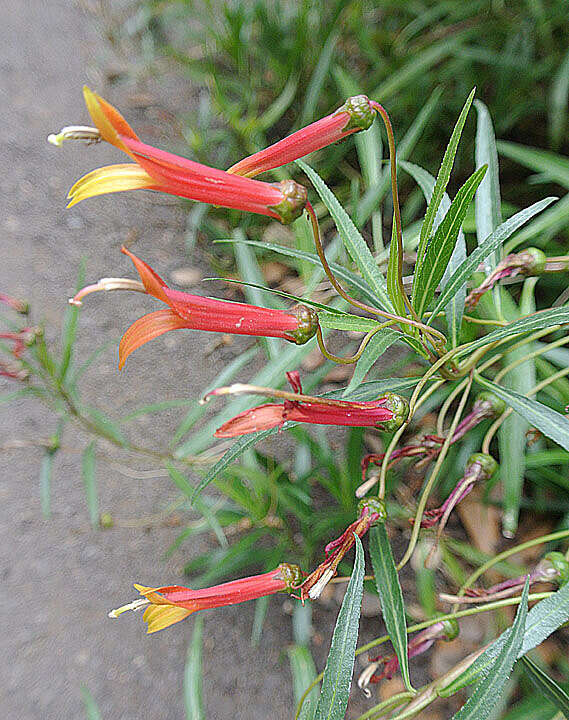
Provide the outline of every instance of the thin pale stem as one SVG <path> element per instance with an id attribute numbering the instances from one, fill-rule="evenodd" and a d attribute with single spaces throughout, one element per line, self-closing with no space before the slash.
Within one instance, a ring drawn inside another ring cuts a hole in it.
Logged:
<path id="1" fill-rule="evenodd" d="M 421 495 L 415 516 L 415 519 L 409 544 L 406 551 L 397 568 L 399 571 L 407 564 L 413 553 L 418 540 L 421 523 L 421 519 L 425 510 L 427 502 L 441 467 L 452 441 L 453 436 L 461 417 L 468 398 L 473 379 L 472 374 L 465 389 L 447 435 L 432 471 Z"/>
<path id="2" fill-rule="evenodd" d="M 395 320 L 390 320 L 389 322 L 383 323 L 373 330 L 367 333 L 363 339 L 358 350 L 353 356 L 343 357 L 338 356 L 328 351 L 325 345 L 322 331 L 319 325 L 317 325 L 316 333 L 318 345 L 323 355 L 328 359 L 334 362 L 347 365 L 356 363 L 360 358 L 371 339 L 380 331 L 394 324 Z"/>

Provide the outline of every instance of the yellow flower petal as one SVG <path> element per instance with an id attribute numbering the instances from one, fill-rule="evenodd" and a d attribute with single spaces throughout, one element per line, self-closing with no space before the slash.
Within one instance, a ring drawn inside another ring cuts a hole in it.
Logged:
<path id="1" fill-rule="evenodd" d="M 159 189 L 159 183 L 136 163 L 111 165 L 99 168 L 87 174 L 78 180 L 71 188 L 68 195 L 69 201 L 68 208 L 87 198 L 109 193 L 138 189 Z"/>
<path id="2" fill-rule="evenodd" d="M 99 130 L 103 139 L 132 156 L 132 154 L 120 139 L 118 133 L 135 139 L 139 139 L 130 126 L 119 112 L 111 105 L 97 94 L 92 91 L 85 85 L 83 91 L 85 102 L 92 119 Z"/>
<path id="3" fill-rule="evenodd" d="M 147 624 L 147 634 L 153 633 L 168 627 L 184 619 L 191 614 L 193 610 L 167 605 L 156 605 L 150 604 L 143 614 L 143 619 Z"/>

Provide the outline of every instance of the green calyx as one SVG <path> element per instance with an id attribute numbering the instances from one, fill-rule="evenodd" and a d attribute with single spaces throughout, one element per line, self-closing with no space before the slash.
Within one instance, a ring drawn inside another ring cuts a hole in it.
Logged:
<path id="1" fill-rule="evenodd" d="M 369 98 L 365 95 L 358 95 L 348 98 L 344 104 L 334 114 L 345 113 L 349 114 L 349 119 L 345 126 L 341 129 L 343 133 L 355 129 L 356 131 L 368 129 L 372 124 L 376 114 L 370 104 Z"/>
<path id="2" fill-rule="evenodd" d="M 301 569 L 297 564 L 281 563 L 278 567 L 280 577 L 286 584 L 285 590 L 290 592 L 296 588 L 301 582 L 303 578 Z"/>
<path id="3" fill-rule="evenodd" d="M 372 496 L 373 497 L 364 498 L 358 502 L 358 511 L 360 516 L 367 510 L 369 514 L 374 514 L 379 516 L 374 522 L 373 524 L 375 524 L 386 521 L 387 515 L 386 507 L 384 501 L 378 497 Z"/>
<path id="4" fill-rule="evenodd" d="M 477 472 L 480 480 L 486 480 L 490 479 L 498 468 L 498 464 L 491 455 L 481 453 L 476 453 L 471 455 L 467 463 L 466 468 L 465 475 L 471 472 Z"/>
<path id="5" fill-rule="evenodd" d="M 447 641 L 451 641 L 458 637 L 460 631 L 459 629 L 459 625 L 456 619 L 451 619 L 453 618 L 442 621 L 443 629 L 443 638 Z"/>
<path id="6" fill-rule="evenodd" d="M 393 417 L 390 420 L 382 422 L 378 427 L 388 432 L 393 432 L 399 429 L 408 418 L 409 410 L 409 404 L 407 399 L 395 393 L 388 392 L 383 396 L 386 400 L 385 406 L 393 413 Z"/>
<path id="7" fill-rule="evenodd" d="M 556 576 L 546 578 L 549 580 L 553 580 L 561 586 L 569 582 L 569 563 L 563 554 L 557 551 L 553 551 L 546 554 L 544 560 L 554 572 Z M 553 572 L 549 572 L 548 575 L 553 575 Z"/>
<path id="8" fill-rule="evenodd" d="M 476 397 L 473 410 L 477 408 L 484 412 L 485 417 L 496 417 L 502 414 L 506 408 L 505 402 L 490 391 L 481 391 Z"/>
<path id="9" fill-rule="evenodd" d="M 525 262 L 522 271 L 524 275 L 540 275 L 545 271 L 547 258 L 543 251 L 534 247 L 530 247 L 518 254 L 525 260 Z"/>
<path id="10" fill-rule="evenodd" d="M 282 201 L 275 205 L 268 208 L 278 214 L 281 223 L 287 225 L 291 223 L 301 215 L 307 203 L 307 191 L 305 187 L 290 179 L 284 180 L 276 184 L 283 196 Z"/>
<path id="11" fill-rule="evenodd" d="M 316 312 L 310 308 L 304 305 L 299 305 L 292 311 L 298 320 L 298 326 L 296 330 L 291 331 L 286 334 L 286 338 L 290 341 L 300 345 L 304 344 L 315 335 L 319 324 Z"/>

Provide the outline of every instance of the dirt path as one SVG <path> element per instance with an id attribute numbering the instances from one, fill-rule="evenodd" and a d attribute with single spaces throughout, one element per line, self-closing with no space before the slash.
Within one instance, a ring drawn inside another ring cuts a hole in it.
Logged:
<path id="1" fill-rule="evenodd" d="M 104 719 L 122 720 L 149 717 L 171 720 L 184 718 L 182 683 L 185 655 L 193 624 L 191 620 L 154 637 L 145 636 L 140 616 L 109 620 L 105 612 L 131 598 L 133 580 L 150 585 L 182 581 L 179 567 L 193 555 L 215 545 L 208 537 L 192 543 L 165 562 L 161 556 L 180 528 L 165 527 L 151 519 L 177 497 L 168 478 L 129 479 L 110 459 L 118 459 L 141 471 L 152 468 L 137 458 L 128 459 L 103 446 L 97 473 L 101 509 L 112 512 L 116 526 L 104 532 L 90 529 L 80 474 L 80 453 L 87 440 L 70 425 L 64 436 L 65 451 L 57 456 L 52 491 L 52 519 L 41 518 L 37 477 L 42 454 L 35 448 L 2 452 L 0 564 L 3 579 L 0 600 L 4 628 L 0 663 L 2 715 L 7 718 L 53 720 L 84 717 L 80 688 L 84 684 L 95 697 Z M 93 19 L 69 0 L 0 0 L 1 102 L 3 113 L 0 136 L 4 170 L 0 176 L 2 214 L 0 289 L 28 299 L 55 338 L 83 256 L 88 279 L 133 272 L 118 250 L 125 238 L 137 236 L 136 250 L 164 274 L 189 263 L 183 254 L 183 214 L 176 200 L 143 193 L 107 196 L 64 210 L 66 190 L 85 171 L 119 159 L 114 149 L 69 147 L 59 151 L 45 143 L 46 134 L 68 124 L 88 121 L 81 97 L 82 83 L 93 84 L 149 134 L 152 117 L 132 105 L 133 83 L 107 88 L 101 72 L 102 51 Z M 279 610 L 283 602 L 275 598 L 260 648 L 253 650 L 248 641 L 253 615 L 252 604 L 208 613 L 205 622 L 204 693 L 208 718 L 267 718 L 267 709 L 274 720 L 290 716 L 289 674 L 280 650 L 290 639 L 290 622 Z M 114 414 L 156 399 L 156 387 L 162 398 L 195 397 L 217 371 L 211 356 L 205 357 L 214 337 L 183 344 L 167 338 L 143 349 L 120 377 L 116 367 L 116 345 L 108 349 L 86 375 L 85 399 Z M 78 345 L 81 355 L 115 337 L 152 304 L 145 298 L 118 294 L 92 298 L 82 313 Z M 42 438 L 54 432 L 56 420 L 32 402 L 0 407 L 1 442 Z M 141 439 L 159 444 L 168 438 L 168 422 L 157 424 L 155 416 L 139 422 L 135 429 Z M 146 86 L 159 97 L 163 89 Z"/>

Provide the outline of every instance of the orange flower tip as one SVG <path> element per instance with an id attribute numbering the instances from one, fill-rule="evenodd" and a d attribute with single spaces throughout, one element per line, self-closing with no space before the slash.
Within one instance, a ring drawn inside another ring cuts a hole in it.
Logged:
<path id="1" fill-rule="evenodd" d="M 135 600 L 116 609 L 112 610 L 108 613 L 108 617 L 114 619 L 118 618 L 122 613 L 129 611 L 137 611 L 144 607 L 147 607 L 150 603 L 149 599 L 144 598 L 140 598 Z"/>
<path id="2" fill-rule="evenodd" d="M 335 570 L 331 568 L 325 569 L 325 571 L 315 584 L 308 590 L 308 595 L 311 600 L 315 600 L 320 596 L 324 589 L 330 581 L 335 574 Z"/>
<path id="3" fill-rule="evenodd" d="M 347 113 L 349 117 L 347 124 L 342 128 L 342 132 L 366 130 L 372 125 L 376 112 L 367 96 L 362 94 L 350 97 L 346 101 L 334 114 Z"/>
<path id="4" fill-rule="evenodd" d="M 53 133 L 48 135 L 47 142 L 57 147 L 61 147 L 64 141 L 71 140 L 77 140 L 82 141 L 89 145 L 100 142 L 102 138 L 100 131 L 96 128 L 88 126 L 78 125 L 63 127 L 60 132 L 56 134 Z"/>
<path id="5" fill-rule="evenodd" d="M 276 186 L 280 189 L 283 199 L 277 204 L 268 208 L 276 213 L 281 223 L 286 225 L 290 224 L 302 214 L 307 202 L 307 191 L 305 187 L 290 179 L 281 181 Z"/>
<path id="6" fill-rule="evenodd" d="M 83 298 L 90 294 L 101 291 L 126 290 L 130 290 L 145 293 L 147 292 L 142 282 L 136 280 L 125 278 L 102 278 L 96 283 L 84 287 L 72 298 L 68 300 L 69 304 L 76 306 L 81 306 Z"/>

